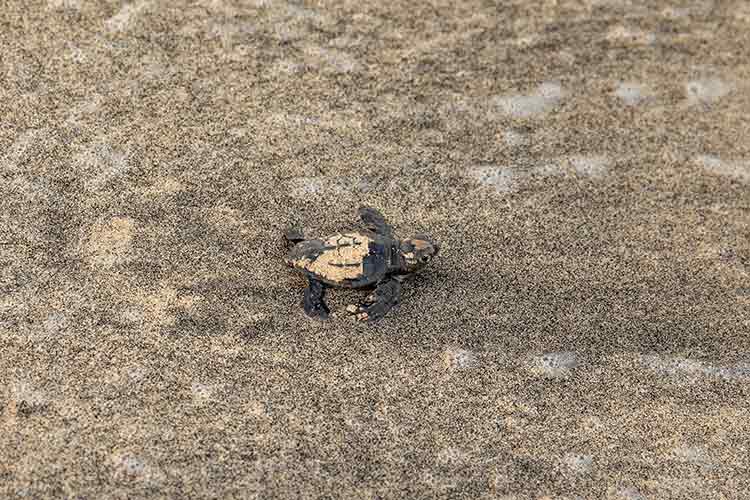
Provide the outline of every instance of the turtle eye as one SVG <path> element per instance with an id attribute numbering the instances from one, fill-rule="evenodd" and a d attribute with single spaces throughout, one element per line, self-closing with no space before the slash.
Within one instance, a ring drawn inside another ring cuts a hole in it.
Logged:
<path id="1" fill-rule="evenodd" d="M 429 261 L 429 256 L 422 256 L 420 259 L 421 262 L 425 263 Z"/>

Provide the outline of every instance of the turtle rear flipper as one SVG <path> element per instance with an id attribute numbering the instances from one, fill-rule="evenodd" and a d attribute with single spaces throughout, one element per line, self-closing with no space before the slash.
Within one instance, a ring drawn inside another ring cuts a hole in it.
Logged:
<path id="1" fill-rule="evenodd" d="M 291 244 L 295 244 L 305 240 L 305 237 L 302 229 L 298 226 L 292 226 L 287 229 L 285 235 L 286 240 Z"/>
<path id="2" fill-rule="evenodd" d="M 310 317 L 314 318 L 327 319 L 330 311 L 324 301 L 325 289 L 325 285 L 321 282 L 313 278 L 309 278 L 308 286 L 305 290 L 304 295 L 303 305 L 305 313 Z"/>
<path id="3" fill-rule="evenodd" d="M 384 216 L 374 208 L 364 206 L 359 208 L 359 215 L 361 219 L 367 227 L 376 233 L 385 236 L 391 236 L 393 227 L 386 223 Z"/>
<path id="4" fill-rule="evenodd" d="M 401 280 L 396 278 L 392 278 L 380 282 L 377 287 L 374 293 L 369 296 L 360 306 L 350 306 L 346 309 L 357 319 L 361 321 L 375 322 L 381 319 L 395 306 L 399 303 L 401 290 Z"/>

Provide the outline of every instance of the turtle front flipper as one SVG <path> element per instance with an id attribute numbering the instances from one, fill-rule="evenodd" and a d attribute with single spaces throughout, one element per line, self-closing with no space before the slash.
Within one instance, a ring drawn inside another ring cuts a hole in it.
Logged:
<path id="1" fill-rule="evenodd" d="M 296 244 L 300 242 L 306 240 L 302 229 L 298 226 L 291 226 L 286 230 L 285 234 L 285 238 L 289 244 Z"/>
<path id="2" fill-rule="evenodd" d="M 361 219 L 367 227 L 376 233 L 385 236 L 391 236 L 393 227 L 386 223 L 384 216 L 374 208 L 364 206 L 359 208 L 359 215 Z"/>
<path id="3" fill-rule="evenodd" d="M 359 320 L 373 322 L 382 319 L 393 307 L 399 303 L 401 290 L 400 280 L 393 278 L 379 282 L 376 289 L 361 305 L 357 306 L 351 305 L 346 309 Z"/>
<path id="4" fill-rule="evenodd" d="M 330 311 L 324 301 L 325 286 L 322 282 L 310 277 L 309 279 L 308 286 L 305 290 L 304 295 L 303 305 L 305 313 L 310 317 L 314 318 L 327 319 Z"/>

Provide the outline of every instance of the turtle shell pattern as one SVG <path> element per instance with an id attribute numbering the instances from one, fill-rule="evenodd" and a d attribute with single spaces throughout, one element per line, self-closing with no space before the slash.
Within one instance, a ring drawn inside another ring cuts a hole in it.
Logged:
<path id="1" fill-rule="evenodd" d="M 358 232 L 330 235 L 324 239 L 304 240 L 291 249 L 288 259 L 289 264 L 305 272 L 326 283 L 337 286 L 350 287 L 365 286 L 376 282 L 386 274 L 388 267 L 387 250 L 388 246 L 379 235 Z"/>

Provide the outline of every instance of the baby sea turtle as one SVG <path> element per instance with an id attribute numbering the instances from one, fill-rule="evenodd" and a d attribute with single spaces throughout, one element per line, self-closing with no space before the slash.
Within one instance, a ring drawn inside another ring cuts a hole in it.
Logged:
<path id="1" fill-rule="evenodd" d="M 326 287 L 355 288 L 375 287 L 374 292 L 359 306 L 350 305 L 346 310 L 360 320 L 377 321 L 399 302 L 401 283 L 410 275 L 424 267 L 438 252 L 440 245 L 421 235 L 399 241 L 391 227 L 377 210 L 367 207 L 360 207 L 359 215 L 366 229 L 341 233 L 318 239 L 305 239 L 300 230 L 292 229 L 287 234 L 287 240 L 294 244 L 289 252 L 286 260 L 289 265 L 304 273 L 308 280 L 308 286 L 305 290 L 303 304 L 306 314 L 311 317 L 323 319 L 328 318 L 329 310 L 324 301 Z"/>

